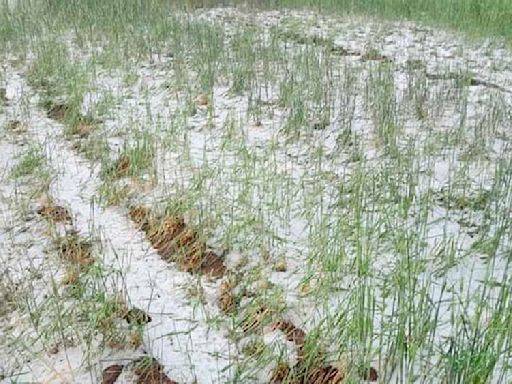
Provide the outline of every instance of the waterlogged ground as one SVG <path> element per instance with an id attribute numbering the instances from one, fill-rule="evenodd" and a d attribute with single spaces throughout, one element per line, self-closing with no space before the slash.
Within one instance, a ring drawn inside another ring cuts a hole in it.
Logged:
<path id="1" fill-rule="evenodd" d="M 107 41 L 77 31 L 44 38 L 24 56 L 15 51 L 4 59 L 0 113 L 1 300 L 0 373 L 3 382 L 101 383 L 356 383 L 369 381 L 400 383 L 506 383 L 510 381 L 511 302 L 509 277 L 511 200 L 512 53 L 497 41 L 469 42 L 454 34 L 410 23 L 387 23 L 361 18 L 346 19 L 307 12 L 216 8 L 172 18 L 157 32 L 148 31 L 148 41 L 155 39 L 149 54 L 110 46 Z M 145 314 L 133 320 L 133 308 Z"/>

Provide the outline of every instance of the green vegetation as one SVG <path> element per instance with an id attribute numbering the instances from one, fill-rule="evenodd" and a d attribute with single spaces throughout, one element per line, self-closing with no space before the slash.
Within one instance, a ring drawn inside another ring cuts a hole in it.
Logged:
<path id="1" fill-rule="evenodd" d="M 512 161 L 508 88 L 477 80 L 495 75 L 486 63 L 491 59 L 501 75 L 510 71 L 508 60 L 470 48 L 470 61 L 461 48 L 448 56 L 429 56 L 435 47 L 413 26 L 400 30 L 425 51 L 392 46 L 389 24 L 373 26 L 367 35 L 358 29 L 367 14 L 379 18 L 418 20 L 459 29 L 472 35 L 511 38 L 512 3 L 503 1 L 295 0 L 262 1 L 247 8 L 208 10 L 216 1 L 191 1 L 180 6 L 165 0 L 75 0 L 4 4 L 0 10 L 0 47 L 11 54 L 1 82 L 17 81 L 29 101 L 4 106 L 6 121 L 14 117 L 39 123 L 26 138 L 30 143 L 12 168 L 11 176 L 22 181 L 45 170 L 48 159 L 36 145 L 54 143 L 46 151 L 60 171 L 45 178 L 78 214 L 84 231 L 91 231 L 99 250 L 113 242 L 113 256 L 80 271 L 64 267 L 68 277 L 65 289 L 52 275 L 50 296 L 43 300 L 12 307 L 33 317 L 36 336 L 45 341 L 71 336 L 87 344 L 87 364 L 94 365 L 94 342 L 123 347 L 157 335 L 144 346 L 165 356 L 167 348 L 187 355 L 173 367 L 191 381 L 203 364 L 215 355 L 193 329 L 202 326 L 241 355 L 214 356 L 219 382 L 261 382 L 275 362 L 285 363 L 292 353 L 302 354 L 297 370 L 344 362 L 349 383 L 369 375 L 368 365 L 377 367 L 382 382 L 509 383 L 512 371 L 509 361 L 512 311 L 510 266 Z M 190 273 L 146 251 L 150 246 L 168 253 L 188 241 L 199 245 L 195 257 L 208 246 L 220 255 L 225 250 L 230 263 L 223 282 Z M 118 289 L 150 306 L 158 299 L 156 327 L 147 333 L 141 325 L 130 327 L 118 321 L 121 304 L 113 297 Z M 285 343 L 265 337 L 269 327 L 288 316 L 305 329 L 300 350 L 290 352 Z M 171 216 L 152 234 L 147 217 L 123 233 L 124 214 L 136 203 Z M 262 10 L 302 6 L 327 13 L 342 26 L 299 12 L 276 16 Z M 342 46 L 338 38 L 354 31 L 355 48 Z M 159 231 L 172 230 L 188 236 L 165 238 Z M 147 276 L 153 279 L 143 291 L 138 281 Z M 182 321 L 187 324 L 178 330 L 162 327 Z M 11 304 L 17 291 L 4 287 Z M 20 337 L 20 345 L 29 350 L 30 338 Z M 150 243 L 137 243 L 145 231 Z M 144 269 L 158 264 L 158 271 Z M 222 311 L 215 304 L 222 299 Z"/>
<path id="2" fill-rule="evenodd" d="M 413 21 L 421 21 L 435 25 L 448 27 L 468 33 L 475 36 L 496 36 L 503 37 L 510 41 L 512 37 L 512 27 L 509 21 L 512 17 L 512 3 L 506 0 L 439 0 L 423 1 L 389 0 L 270 0 L 259 2 L 276 8 L 304 6 L 310 7 L 316 10 L 330 12 L 334 11 L 343 14 L 363 14 L 373 16 L 377 18 L 398 19 L 407 19 Z"/>
<path id="3" fill-rule="evenodd" d="M 168 1 L 158 0 L 142 1 L 138 0 L 120 1 L 115 0 L 104 2 L 96 0 L 44 1 L 37 5 L 22 2 L 17 5 L 15 11 L 8 5 L 8 1 L 4 0 L 0 14 L 0 42 L 4 45 L 13 41 L 26 42 L 29 35 L 42 34 L 55 28 L 63 30 L 69 28 L 73 29 L 92 28 L 98 33 L 105 30 L 113 32 L 110 44 L 127 43 L 121 36 L 124 31 L 142 29 L 150 23 L 157 23 L 160 27 L 164 25 L 165 15 L 174 13 L 177 7 L 193 8 L 217 5 L 235 5 L 239 3 L 235 0 L 188 0 L 178 5 Z M 381 0 L 267 0 L 257 1 L 253 0 L 251 6 L 266 8 L 306 7 L 322 12 L 335 12 L 341 15 L 355 15 L 360 14 L 389 19 L 406 19 L 460 30 L 473 36 L 503 37 L 509 41 L 512 37 L 512 27 L 509 22 L 512 17 L 512 3 L 506 0 L 437 0 L 427 1 Z M 136 44 L 145 51 L 151 50 L 158 51 L 158 47 L 145 44 L 146 37 L 139 34 L 134 36 L 130 44 Z M 166 33 L 164 27 L 152 30 L 158 34 Z"/>

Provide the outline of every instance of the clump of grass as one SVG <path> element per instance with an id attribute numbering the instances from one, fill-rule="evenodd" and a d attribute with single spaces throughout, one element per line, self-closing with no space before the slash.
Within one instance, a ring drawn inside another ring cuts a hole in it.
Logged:
<path id="1" fill-rule="evenodd" d="M 142 326 L 145 322 L 131 326 L 118 320 L 125 318 L 129 311 L 125 302 L 116 296 L 109 296 L 105 291 L 102 295 L 99 291 L 96 297 L 88 297 L 89 293 L 85 293 L 81 300 L 88 300 L 85 306 L 89 312 L 85 316 L 86 321 L 90 324 L 91 328 L 100 335 L 102 344 L 114 349 L 136 349 L 140 347 L 142 343 Z"/>
<path id="2" fill-rule="evenodd" d="M 75 150 L 85 157 L 85 158 L 94 163 L 101 162 L 101 163 L 106 162 L 106 156 L 110 151 L 110 147 L 108 143 L 107 139 L 104 135 L 100 135 L 94 130 L 88 136 L 84 137 L 80 140 L 76 141 L 73 146 Z"/>
<path id="3" fill-rule="evenodd" d="M 46 157 L 39 147 L 29 145 L 21 156 L 11 170 L 10 176 L 25 185 L 30 184 L 30 191 L 36 195 L 42 192 L 47 191 L 54 175 L 51 168 L 49 165 Z"/>
<path id="4" fill-rule="evenodd" d="M 116 160 L 111 164 L 105 164 L 102 173 L 102 178 L 108 180 L 114 180 L 125 177 L 131 177 L 140 176 L 151 167 L 153 166 L 154 158 L 154 142 L 145 134 L 143 139 L 136 141 L 134 146 L 126 145 L 118 155 Z"/>
<path id="5" fill-rule="evenodd" d="M 478 193 L 471 193 L 469 190 L 465 193 L 458 193 L 452 190 L 450 194 L 446 191 L 441 191 L 437 199 L 440 205 L 448 209 L 461 210 L 467 210 L 480 211 L 485 209 L 488 205 L 492 196 L 490 191 L 485 191 L 485 190 Z"/>
<path id="6" fill-rule="evenodd" d="M 46 163 L 46 159 L 44 155 L 39 148 L 34 146 L 29 148 L 21 157 L 11 171 L 11 175 L 16 178 L 32 175 L 36 175 L 37 173 L 41 173 L 45 171 Z"/>
<path id="7" fill-rule="evenodd" d="M 96 261 L 92 253 L 92 246 L 90 242 L 81 238 L 77 233 L 68 233 L 67 235 L 57 240 L 59 252 L 63 260 L 68 263 L 82 267 L 89 267 Z"/>
<path id="8" fill-rule="evenodd" d="M 116 159 L 112 161 L 108 155 L 108 143 L 99 141 L 94 138 L 80 146 L 80 149 L 85 151 L 89 156 L 98 157 L 102 164 L 100 176 L 103 181 L 99 188 L 101 199 L 106 205 L 113 205 L 122 203 L 131 195 L 137 192 L 137 188 L 152 182 L 154 167 L 155 145 L 152 139 L 148 135 L 144 135 L 142 139 L 136 139 L 135 144 L 131 146 L 127 144 L 124 147 L 118 154 Z"/>
<path id="9" fill-rule="evenodd" d="M 397 149 L 397 139 L 401 129 L 399 117 L 398 105 L 396 97 L 394 72 L 391 64 L 387 63 L 379 63 L 376 67 L 371 69 L 367 86 L 370 93 L 368 103 L 370 108 L 374 126 L 379 140 L 388 152 L 392 153 L 396 153 Z"/>
<path id="10" fill-rule="evenodd" d="M 447 2 L 443 0 L 434 0 L 428 3 L 414 2 L 405 3 L 400 0 L 367 0 L 356 2 L 349 0 L 267 0 L 258 2 L 253 5 L 280 9 L 290 7 L 309 7 L 325 13 L 354 14 L 363 14 L 392 20 L 403 19 L 426 22 L 438 26 L 447 26 L 465 32 L 471 36 L 500 37 L 508 39 L 512 36 L 512 32 L 508 25 L 508 19 L 512 13 L 512 7 L 511 3 L 490 0 L 476 1 L 454 0 Z M 209 5 L 222 3 L 222 0 L 208 0 Z"/>
<path id="11" fill-rule="evenodd" d="M 481 345 L 477 344 L 473 345 L 457 345 L 456 341 L 452 340 L 449 347 L 444 356 L 446 375 L 454 382 L 480 383 L 484 383 L 488 382 L 497 363 L 498 358 L 494 353 L 493 349 L 485 345 Z"/>
<path id="12" fill-rule="evenodd" d="M 127 201 L 132 194 L 132 192 L 129 187 L 130 186 L 124 185 L 102 183 L 98 190 L 99 195 L 101 196 L 100 199 L 101 204 L 108 206 L 114 206 L 121 205 Z"/>

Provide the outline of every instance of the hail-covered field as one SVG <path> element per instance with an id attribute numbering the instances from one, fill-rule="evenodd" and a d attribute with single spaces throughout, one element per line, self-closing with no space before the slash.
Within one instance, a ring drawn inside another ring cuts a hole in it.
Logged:
<path id="1" fill-rule="evenodd" d="M 511 379 L 512 304 L 510 275 L 512 203 L 512 51 L 498 41 L 468 41 L 459 35 L 409 22 L 389 22 L 300 11 L 268 11 L 249 8 L 209 8 L 186 12 L 141 7 L 140 14 L 109 8 L 73 19 L 69 9 L 27 8 L 15 3 L 3 5 L 4 19 L 0 79 L 0 375 L 1 383 L 366 383 L 509 383 Z"/>

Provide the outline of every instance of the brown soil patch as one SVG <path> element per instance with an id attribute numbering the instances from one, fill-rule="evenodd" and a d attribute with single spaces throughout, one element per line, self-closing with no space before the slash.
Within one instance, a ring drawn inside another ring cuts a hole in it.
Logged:
<path id="1" fill-rule="evenodd" d="M 293 384 L 342 384 L 346 382 L 347 374 L 347 370 L 341 367 L 332 365 L 314 364 L 309 364 L 304 360 L 299 360 L 297 364 L 288 372 L 286 378 L 292 378 L 286 382 Z M 377 371 L 372 367 L 367 368 L 362 371 L 358 369 L 358 375 L 362 380 L 373 382 L 378 380 L 378 376 Z M 279 377 L 275 370 L 270 380 Z M 281 383 L 278 381 L 271 381 L 271 383 Z"/>
<path id="2" fill-rule="evenodd" d="M 48 205 L 40 208 L 37 211 L 38 214 L 54 222 L 62 222 L 71 223 L 72 219 L 71 215 L 68 209 L 64 207 L 56 205 Z"/>
<path id="3" fill-rule="evenodd" d="M 286 383 L 291 384 L 341 384 L 345 383 L 345 374 L 337 368 L 332 366 L 315 367 L 301 371 L 301 367 L 297 364 L 295 367 L 291 368 L 285 363 L 279 363 L 275 370 L 273 372 L 269 382 L 271 384 L 282 384 Z"/>
<path id="4" fill-rule="evenodd" d="M 236 286 L 235 282 L 230 279 L 221 282 L 219 290 L 219 294 L 218 305 L 222 312 L 226 314 L 230 314 L 234 312 L 238 304 L 238 300 L 233 293 L 233 290 Z"/>
<path id="5" fill-rule="evenodd" d="M 8 102 L 6 89 L 2 87 L 1 89 L 0 87 L 0 103 L 4 104 L 2 105 L 7 105 Z"/>
<path id="6" fill-rule="evenodd" d="M 62 258 L 71 264 L 75 264 L 82 267 L 85 267 L 93 264 L 95 260 L 92 254 L 91 248 L 92 248 L 90 243 L 82 239 L 75 233 L 70 233 L 60 240 L 59 249 Z"/>
<path id="7" fill-rule="evenodd" d="M 286 379 L 286 382 L 290 383 L 291 375 L 291 369 L 288 364 L 287 364 L 283 362 L 279 362 L 277 366 L 273 371 L 271 378 L 269 382 L 271 384 L 281 384 L 285 382 Z"/>
<path id="8" fill-rule="evenodd" d="M 306 333 L 289 321 L 281 320 L 274 323 L 271 328 L 273 330 L 280 330 L 285 334 L 288 341 L 294 342 L 298 349 L 297 355 L 298 359 L 297 363 L 291 369 L 287 364 L 281 363 L 275 369 L 270 379 L 270 384 L 278 384 L 286 382 L 292 384 L 340 384 L 344 383 L 347 376 L 346 364 L 332 365 L 326 365 L 323 363 L 325 356 L 321 351 L 307 351 L 305 345 Z M 378 380 L 378 374 L 375 368 L 371 367 L 360 367 L 356 370 L 360 378 L 372 382 Z"/>
<path id="9" fill-rule="evenodd" d="M 135 223 L 145 232 L 149 241 L 163 259 L 170 262 L 176 262 L 181 269 L 190 273 L 195 273 L 205 275 L 214 278 L 218 278 L 224 275 L 226 268 L 221 258 L 212 251 L 207 248 L 206 243 L 202 240 L 197 232 L 190 227 L 186 225 L 184 218 L 180 216 L 172 216 L 154 217 L 148 209 L 143 207 L 134 207 L 130 209 L 130 216 Z"/>
<path id="10" fill-rule="evenodd" d="M 288 341 L 294 342 L 297 346 L 301 347 L 304 346 L 306 334 L 303 330 L 299 328 L 294 325 L 289 321 L 278 321 L 272 325 L 272 330 L 278 329 L 284 333 Z"/>
<path id="11" fill-rule="evenodd" d="M 139 384 L 179 384 L 175 381 L 170 379 L 163 371 L 163 367 L 156 359 L 152 358 L 143 358 L 137 362 L 135 367 L 134 372 L 138 377 L 136 383 Z"/>
<path id="12" fill-rule="evenodd" d="M 192 264 L 188 271 L 191 272 L 195 272 L 199 273 L 203 275 L 207 275 L 212 278 L 219 278 L 223 276 L 226 271 L 226 268 L 221 258 L 212 251 L 207 249 L 204 254 L 203 252 L 200 257 L 196 258 L 196 265 Z"/>
<path id="13" fill-rule="evenodd" d="M 344 382 L 345 376 L 343 372 L 341 372 L 335 367 L 329 365 L 322 367 L 316 367 L 306 371 L 306 372 L 302 378 L 303 382 L 309 384 L 336 384 Z"/>
<path id="14" fill-rule="evenodd" d="M 161 252 L 163 257 L 172 261 L 180 261 L 185 267 L 188 262 L 197 264 L 197 260 L 186 260 L 189 259 L 198 258 L 197 252 L 200 252 L 204 250 L 199 239 L 198 233 L 191 228 L 186 226 L 172 237 L 172 230 L 165 230 L 165 236 L 162 237 L 155 242 L 155 247 Z"/>
<path id="15" fill-rule="evenodd" d="M 101 384 L 111 384 L 115 383 L 117 379 L 120 375 L 121 374 L 123 369 L 123 365 L 121 365 L 115 364 L 108 367 L 103 370 L 102 375 L 102 379 Z"/>
<path id="16" fill-rule="evenodd" d="M 64 120 L 71 109 L 71 108 L 68 104 L 61 102 L 56 102 L 48 101 L 44 106 L 46 110 L 47 116 L 52 119 L 62 122 Z"/>
<path id="17" fill-rule="evenodd" d="M 147 232 L 150 242 L 163 254 L 172 251 L 164 246 L 178 237 L 185 229 L 186 225 L 183 217 L 177 216 L 167 216 L 160 220 L 156 219 L 153 222 L 149 221 L 149 216 L 144 219 L 149 226 Z"/>
<path id="18" fill-rule="evenodd" d="M 344 383 L 347 376 L 348 368 L 346 363 L 342 362 L 332 365 L 324 365 L 322 362 L 324 358 L 322 353 L 316 353 L 311 361 L 305 358 L 305 354 L 302 348 L 299 352 L 299 360 L 292 370 L 293 376 L 297 383 L 312 384 L 340 384 Z M 363 380 L 373 382 L 378 380 L 378 374 L 375 368 L 371 367 L 357 368 L 357 375 Z"/>
<path id="19" fill-rule="evenodd" d="M 359 369 L 359 376 L 363 379 L 367 381 L 373 382 L 378 380 L 378 375 L 377 370 L 373 367 L 364 367 Z"/>

